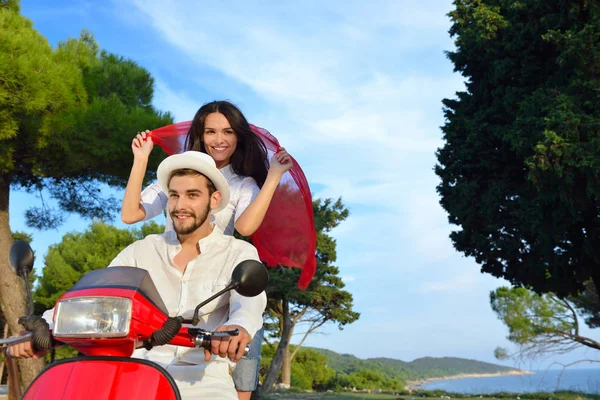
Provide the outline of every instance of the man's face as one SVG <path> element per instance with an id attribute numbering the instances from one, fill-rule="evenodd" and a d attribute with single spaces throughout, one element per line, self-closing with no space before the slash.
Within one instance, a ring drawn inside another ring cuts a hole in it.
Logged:
<path id="1" fill-rule="evenodd" d="M 206 222 L 212 208 L 215 208 L 218 204 L 217 196 L 219 192 L 214 193 L 210 197 L 207 185 L 207 180 L 204 176 L 198 175 L 188 175 L 184 176 L 173 176 L 169 184 L 168 203 L 168 209 L 173 222 L 175 232 L 179 235 L 188 235 L 195 231 Z"/>

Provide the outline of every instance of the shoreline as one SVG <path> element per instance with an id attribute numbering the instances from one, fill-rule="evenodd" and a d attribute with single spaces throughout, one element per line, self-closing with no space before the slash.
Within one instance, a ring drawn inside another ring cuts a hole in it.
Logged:
<path id="1" fill-rule="evenodd" d="M 413 381 L 407 381 L 406 390 L 411 390 L 420 389 L 422 385 L 429 383 L 441 381 L 452 380 L 464 379 L 469 378 L 488 378 L 495 377 L 512 376 L 535 375 L 535 372 L 523 370 L 512 370 L 505 372 L 489 373 L 485 373 L 477 374 L 479 373 L 463 374 L 451 375 L 443 377 L 439 377 L 429 378 Z"/>

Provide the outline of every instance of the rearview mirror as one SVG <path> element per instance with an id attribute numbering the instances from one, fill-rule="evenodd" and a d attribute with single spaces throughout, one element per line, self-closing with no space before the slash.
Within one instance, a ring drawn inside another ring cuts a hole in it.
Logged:
<path id="1" fill-rule="evenodd" d="M 33 302 L 31 294 L 31 289 L 29 279 L 29 275 L 33 269 L 34 259 L 34 254 L 30 244 L 23 240 L 17 240 L 12 245 L 9 252 L 9 263 L 11 268 L 14 273 L 22 277 L 24 281 L 28 304 L 27 317 L 33 313 Z"/>
<path id="2" fill-rule="evenodd" d="M 264 265 L 258 261 L 252 260 L 245 260 L 236 266 L 232 274 L 232 278 L 231 282 L 234 286 L 234 289 L 241 295 L 247 297 L 254 297 L 261 293 L 267 288 L 268 282 L 268 274 Z"/>
<path id="3" fill-rule="evenodd" d="M 14 242 L 10 249 L 9 256 L 9 260 L 10 266 L 14 273 L 26 279 L 33 268 L 34 260 L 34 255 L 33 251 L 30 246 L 25 240 L 19 240 Z"/>

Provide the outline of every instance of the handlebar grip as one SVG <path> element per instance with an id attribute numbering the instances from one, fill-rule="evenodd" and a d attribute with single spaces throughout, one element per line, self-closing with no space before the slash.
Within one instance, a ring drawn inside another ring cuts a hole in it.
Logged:
<path id="1" fill-rule="evenodd" d="M 201 348 L 199 347 L 209 350 L 211 350 L 211 345 L 212 341 L 210 335 L 204 335 L 200 334 L 195 337 L 192 340 L 196 348 Z M 246 345 L 244 351 L 243 357 L 244 355 L 244 357 L 248 355 L 250 350 L 250 345 Z"/>
<path id="2" fill-rule="evenodd" d="M 53 349 L 53 340 L 48 323 L 41 317 L 37 316 L 29 316 L 25 317 L 20 317 L 18 322 L 24 326 L 25 330 L 32 332 L 32 343 L 34 351 L 49 350 Z"/>

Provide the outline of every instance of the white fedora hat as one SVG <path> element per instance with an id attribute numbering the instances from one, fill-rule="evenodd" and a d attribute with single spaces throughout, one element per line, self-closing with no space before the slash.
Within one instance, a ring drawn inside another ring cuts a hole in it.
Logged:
<path id="1" fill-rule="evenodd" d="M 158 183 L 163 191 L 168 195 L 168 180 L 172 172 L 179 169 L 192 169 L 206 176 L 221 193 L 221 200 L 219 206 L 211 211 L 213 214 L 222 210 L 228 205 L 230 197 L 230 189 L 226 180 L 217 167 L 212 157 L 205 153 L 194 151 L 188 151 L 183 153 L 170 156 L 163 160 L 160 164 L 157 170 L 157 175 Z"/>

